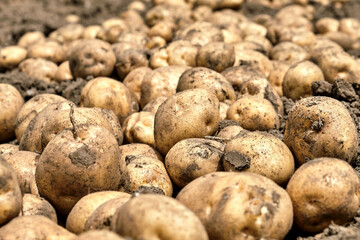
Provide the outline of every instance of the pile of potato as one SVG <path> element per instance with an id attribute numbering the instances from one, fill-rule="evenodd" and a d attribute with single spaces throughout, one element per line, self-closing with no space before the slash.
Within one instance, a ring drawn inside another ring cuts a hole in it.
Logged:
<path id="1" fill-rule="evenodd" d="M 32 77 L 48 82 L 60 82 L 71 79 L 92 77 L 81 91 L 80 106 L 56 94 L 40 94 L 25 102 L 16 88 L 8 84 L 0 84 L 0 233 L 0 239 L 139 239 L 153 240 L 197 239 L 201 240 L 284 239 L 291 229 L 296 228 L 299 235 L 320 233 L 332 223 L 342 225 L 351 221 L 360 207 L 360 180 L 352 166 L 358 154 L 357 126 L 346 106 L 332 97 L 312 96 L 312 83 L 333 83 L 340 79 L 351 84 L 360 84 L 360 61 L 345 51 L 360 48 L 360 21 L 352 18 L 341 19 L 325 18 L 313 22 L 314 8 L 305 0 L 246 0 L 278 10 L 274 16 L 263 14 L 250 19 L 241 14 L 242 0 L 153 0 L 152 4 L 134 0 L 126 11 L 98 25 L 82 26 L 74 16 L 67 18 L 67 24 L 46 36 L 40 32 L 28 32 L 20 38 L 17 45 L 0 49 L 0 68 L 10 70 L 16 68 Z M 283 100 L 288 98 L 296 102 L 291 109 L 286 109 Z M 334 4 L 341 8 L 341 1 L 318 1 L 322 4 Z M 275 131 L 284 133 L 283 140 L 269 133 Z"/>

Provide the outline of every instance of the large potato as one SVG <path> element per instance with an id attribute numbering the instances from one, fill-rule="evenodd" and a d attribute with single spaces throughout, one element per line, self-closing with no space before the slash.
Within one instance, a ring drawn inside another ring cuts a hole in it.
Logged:
<path id="1" fill-rule="evenodd" d="M 220 119 L 219 102 L 216 96 L 210 91 L 203 89 L 190 89 L 176 94 L 168 98 L 159 108 L 155 116 L 154 134 L 155 138 L 156 148 L 165 156 L 172 146 L 182 139 L 198 137 L 203 137 L 209 135 L 213 135 L 217 130 Z"/>
<path id="2" fill-rule="evenodd" d="M 350 163 L 353 162 L 357 154 L 358 140 L 356 126 L 348 111 L 342 103 L 332 98 L 315 96 L 302 99 L 297 102 L 290 111 L 286 122 L 286 126 L 284 136 L 284 141 L 293 153 L 296 159 L 298 164 L 302 164 L 312 159 L 322 157 L 331 157 L 343 159 Z"/>

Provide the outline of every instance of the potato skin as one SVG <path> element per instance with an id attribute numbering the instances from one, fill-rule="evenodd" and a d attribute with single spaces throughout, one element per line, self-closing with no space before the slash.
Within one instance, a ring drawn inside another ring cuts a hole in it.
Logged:
<path id="1" fill-rule="evenodd" d="M 218 72 L 221 72 L 227 68 L 233 66 L 235 62 L 235 52 L 234 47 L 223 42 L 211 42 L 200 48 L 198 53 L 196 57 L 196 66 L 201 67 L 206 67 L 214 70 Z"/>
<path id="2" fill-rule="evenodd" d="M 22 213 L 23 216 L 38 215 L 44 216 L 57 223 L 57 216 L 56 212 L 54 208 L 48 201 L 41 197 L 37 195 L 31 194 L 24 194 L 23 198 Z"/>
<path id="3" fill-rule="evenodd" d="M 246 172 L 237 173 L 233 172 L 218 172 L 211 173 L 196 179 L 182 189 L 176 198 L 198 216 L 204 225 L 209 235 L 209 239 L 216 240 L 255 239 L 283 239 L 292 226 L 293 217 L 293 213 L 291 200 L 286 191 L 271 180 L 263 176 Z"/>
<path id="4" fill-rule="evenodd" d="M 164 155 L 169 151 L 171 147 L 179 141 L 183 139 L 194 137 L 203 137 L 207 135 L 212 135 L 216 132 L 220 120 L 219 101 L 215 95 L 207 90 L 203 89 L 191 89 L 176 94 L 168 98 L 159 108 L 155 116 L 155 123 L 154 128 L 155 141 L 157 150 Z"/>
<path id="5" fill-rule="evenodd" d="M 342 159 L 350 163 L 354 162 L 357 152 L 358 140 L 356 126 L 348 111 L 342 103 L 332 98 L 326 97 L 315 96 L 301 99 L 290 110 L 286 124 L 284 135 L 284 142 L 293 153 L 298 164 L 302 164 L 311 159 L 322 157 L 332 157 Z"/>
<path id="6" fill-rule="evenodd" d="M 302 165 L 293 175 L 288 184 L 286 189 L 292 200 L 294 208 L 294 223 L 302 230 L 306 232 L 313 233 L 320 232 L 327 227 L 333 222 L 340 225 L 344 224 L 349 221 L 355 216 L 356 212 L 360 205 L 359 179 L 353 168 L 346 162 L 342 160 L 334 158 L 317 158 Z"/>

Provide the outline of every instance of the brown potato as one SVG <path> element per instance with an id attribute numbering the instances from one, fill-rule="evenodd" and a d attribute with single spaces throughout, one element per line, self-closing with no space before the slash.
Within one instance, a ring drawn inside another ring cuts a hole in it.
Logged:
<path id="1" fill-rule="evenodd" d="M 191 23 L 191 9 L 189 6 L 182 4 L 161 4 L 153 7 L 146 12 L 145 16 L 145 20 L 147 24 L 147 25 L 151 27 L 160 22 L 165 21 L 175 23 L 177 28 L 185 27 Z M 175 1 L 179 3 L 181 1 Z"/>
<path id="2" fill-rule="evenodd" d="M 91 25 L 86 27 L 85 27 L 82 33 L 82 34 L 81 38 L 86 39 L 95 39 L 99 33 L 102 29 L 101 26 L 97 25 Z"/>
<path id="3" fill-rule="evenodd" d="M 161 21 L 152 26 L 151 28 L 148 32 L 148 36 L 150 37 L 159 36 L 166 40 L 168 42 L 172 40 L 173 36 L 173 32 L 176 28 L 175 24 L 173 22 L 165 21 Z"/>
<path id="4" fill-rule="evenodd" d="M 220 102 L 220 119 L 221 121 L 226 119 L 228 108 L 229 110 L 230 105 L 226 103 L 222 102 Z"/>
<path id="5" fill-rule="evenodd" d="M 248 65 L 252 66 L 257 70 L 261 72 L 265 77 L 268 77 L 273 68 L 272 63 L 269 59 L 268 57 L 257 51 L 251 50 L 245 50 L 235 49 L 235 61 L 234 66 L 244 65 Z"/>
<path id="6" fill-rule="evenodd" d="M 130 71 L 124 79 L 123 83 L 130 91 L 135 97 L 138 103 L 140 102 L 141 94 L 141 87 L 143 80 L 147 74 L 148 75 L 152 70 L 148 67 L 140 67 Z"/>
<path id="7" fill-rule="evenodd" d="M 58 63 L 65 61 L 66 57 L 66 54 L 62 46 L 58 42 L 49 40 L 51 41 L 47 41 L 31 45 L 28 49 L 28 58 L 42 58 L 53 62 Z"/>
<path id="8" fill-rule="evenodd" d="M 261 50 L 262 48 L 264 52 L 261 53 L 266 54 L 264 55 L 268 56 L 273 46 L 272 45 L 272 44 L 267 38 L 255 35 L 247 35 L 244 40 L 246 41 L 255 43 L 261 46 Z"/>
<path id="9" fill-rule="evenodd" d="M 292 64 L 305 60 L 309 59 L 309 54 L 305 49 L 298 45 L 294 43 L 290 42 L 282 42 L 274 46 L 270 52 L 270 58 L 274 60 L 283 61 L 287 63 Z"/>
<path id="10" fill-rule="evenodd" d="M 208 68 L 202 67 L 195 67 L 197 68 L 192 68 L 185 71 L 181 76 L 178 82 L 176 91 L 179 92 L 189 89 L 194 89 L 199 88 L 206 89 L 213 92 L 218 98 L 220 102 L 224 102 L 230 104 L 234 102 L 236 98 L 235 92 L 231 84 L 224 76 L 217 72 Z"/>
<path id="11" fill-rule="evenodd" d="M 334 18 L 326 17 L 325 17 L 318 20 L 315 25 L 317 32 L 324 34 L 325 33 L 331 32 L 335 32 L 339 30 L 340 22 L 340 21 Z"/>
<path id="12" fill-rule="evenodd" d="M 80 199 L 75 205 L 72 209 L 67 218 L 66 223 L 66 229 L 76 234 L 79 234 L 83 232 L 87 220 L 96 209 L 104 203 L 110 200 L 114 199 L 119 198 L 129 195 L 123 192 L 113 191 L 100 191 L 98 192 L 90 193 Z"/>
<path id="13" fill-rule="evenodd" d="M 210 42 L 200 48 L 197 54 L 196 59 L 196 66 L 201 67 L 206 67 L 214 70 L 218 72 L 221 72 L 227 68 L 233 66 L 235 62 L 235 52 L 234 47 L 223 42 Z"/>
<path id="14" fill-rule="evenodd" d="M 69 61 L 64 61 L 66 62 L 61 63 L 58 68 L 55 74 L 54 79 L 55 81 L 60 82 L 65 80 L 69 80 L 73 79 L 73 77 L 71 73 Z"/>
<path id="15" fill-rule="evenodd" d="M 354 162 L 357 152 L 358 140 L 356 126 L 348 111 L 342 103 L 332 98 L 315 96 L 301 99 L 293 106 L 289 113 L 285 128 L 284 141 L 293 153 L 298 164 L 300 165 L 312 159 L 322 157 L 332 157 L 342 159 L 350 163 Z"/>
<path id="16" fill-rule="evenodd" d="M 98 125 L 84 124 L 82 125 L 77 125 L 75 129 L 63 131 L 57 135 L 50 141 L 40 157 L 36 170 L 35 176 L 40 195 L 47 199 L 55 208 L 60 215 L 67 216 L 76 203 L 84 196 L 92 192 L 118 189 L 120 180 L 119 159 L 119 151 L 117 142 L 114 136 L 106 129 Z"/>
<path id="17" fill-rule="evenodd" d="M 111 224 L 111 230 L 125 237 L 128 237 L 134 239 L 148 239 L 155 238 L 161 240 L 175 240 L 190 239 L 207 240 L 208 238 L 206 231 L 204 227 L 194 213 L 174 199 L 156 194 L 145 194 L 132 198 L 116 211 L 115 215 Z"/>
<path id="18" fill-rule="evenodd" d="M 291 200 L 285 190 L 266 177 L 256 174 L 244 172 L 239 173 L 231 172 L 215 172 L 196 179 L 182 189 L 176 198 L 198 216 L 208 232 L 210 239 L 224 240 L 233 239 L 283 239 L 292 226 L 293 217 L 293 213 Z"/>
<path id="19" fill-rule="evenodd" d="M 0 67 L 4 68 L 11 69 L 15 67 L 26 58 L 27 54 L 27 50 L 24 48 L 17 46 L 7 46 L 9 47 L 5 47 L 0 50 Z"/>
<path id="20" fill-rule="evenodd" d="M 120 78 L 120 79 L 124 79 L 127 75 L 128 73 L 137 68 L 144 67 L 148 67 L 149 63 L 147 54 L 146 50 L 142 49 L 129 49 L 122 52 L 118 55 L 117 53 L 116 57 L 116 61 L 115 68 L 117 73 Z"/>
<path id="21" fill-rule="evenodd" d="M 162 48 L 166 46 L 166 40 L 159 36 L 153 36 L 155 37 L 151 37 L 148 41 L 145 46 L 147 48 L 145 49 L 150 49 L 150 50 Z M 150 66 L 152 65 L 151 61 L 151 57 L 150 60 Z"/>
<path id="22" fill-rule="evenodd" d="M 222 143 L 212 140 L 197 138 L 189 138 L 178 142 L 170 149 L 165 158 L 165 165 L 171 179 L 176 185 L 182 188 L 183 187 L 193 180 L 206 174 L 222 170 L 221 158 L 225 147 Z"/>
<path id="23" fill-rule="evenodd" d="M 19 92 L 16 88 L 9 84 L 0 83 L 0 143 L 5 142 L 11 140 L 15 137 L 15 124 L 17 115 L 24 104 L 24 100 Z"/>
<path id="24" fill-rule="evenodd" d="M 126 158 L 129 156 L 135 156 L 142 155 L 147 156 L 158 159 L 159 160 L 163 162 L 164 160 L 163 156 L 155 149 L 152 147 L 146 144 L 138 143 L 134 143 L 130 144 L 126 144 L 119 146 L 120 154 L 121 154 L 120 159 L 120 161 L 126 163 Z"/>
<path id="25" fill-rule="evenodd" d="M 324 34 L 324 37 L 328 38 L 333 41 L 339 44 L 344 50 L 348 50 L 351 49 L 353 41 L 352 40 L 350 35 L 346 33 L 338 31 L 334 32 L 331 32 Z"/>
<path id="26" fill-rule="evenodd" d="M 19 70 L 25 73 L 31 77 L 33 77 L 46 82 L 50 82 L 54 80 L 55 79 L 55 75 L 58 69 L 58 67 L 54 62 L 40 58 L 29 58 L 19 64 Z"/>
<path id="27" fill-rule="evenodd" d="M 219 102 L 216 96 L 210 91 L 203 89 L 190 89 L 178 93 L 170 97 L 161 105 L 156 113 L 154 129 L 155 141 L 157 150 L 164 155 L 169 151 L 171 147 L 181 140 L 188 138 L 200 138 L 209 135 L 213 135 L 216 131 L 220 121 Z"/>
<path id="28" fill-rule="evenodd" d="M 238 134 L 244 130 L 236 121 L 233 121 L 239 125 L 231 125 L 224 127 L 220 130 L 218 132 L 216 135 L 216 137 L 226 140 L 226 139 L 230 139 L 229 140 L 236 137 Z M 228 121 L 230 120 L 226 120 L 224 121 Z"/>
<path id="29" fill-rule="evenodd" d="M 221 73 L 233 86 L 233 88 L 237 91 L 239 91 L 244 83 L 250 80 L 262 79 L 266 79 L 266 77 L 257 69 L 253 66 L 249 65 L 239 65 L 241 66 L 232 67 L 228 68 Z"/>
<path id="30" fill-rule="evenodd" d="M 91 75 L 95 77 L 102 76 L 106 76 L 110 75 L 113 71 L 116 59 L 114 53 L 111 48 L 110 44 L 104 41 L 97 39 L 87 39 L 80 42 L 72 49 L 69 57 L 70 69 L 73 77 L 80 77 L 85 78 Z"/>
<path id="31" fill-rule="evenodd" d="M 25 48 L 27 48 L 36 43 L 44 42 L 45 41 L 45 37 L 44 33 L 43 33 L 39 31 L 30 31 L 21 36 L 17 44 L 19 46 Z"/>
<path id="32" fill-rule="evenodd" d="M 213 9 L 232 8 L 236 8 L 240 7 L 243 2 L 243 0 L 193 0 L 194 4 L 199 5 L 204 5 L 208 6 Z"/>
<path id="33" fill-rule="evenodd" d="M 17 216 L 18 216 L 21 209 L 22 203 L 22 197 L 20 188 L 14 171 L 4 158 L 0 154 L 0 179 L 1 183 L 0 188 L 0 195 L 1 199 L 0 204 L 0 227 L 6 223 Z"/>
<path id="34" fill-rule="evenodd" d="M 242 131 L 234 138 L 226 143 L 224 156 L 222 157 L 224 169 L 227 171 L 243 171 L 250 172 L 262 175 L 271 179 L 279 185 L 285 185 L 290 178 L 294 171 L 295 167 L 294 157 L 288 147 L 279 139 L 268 133 L 256 132 Z"/>
<path id="35" fill-rule="evenodd" d="M 283 91 L 282 86 L 284 77 L 290 66 L 291 65 L 285 62 L 273 60 L 272 63 L 274 68 L 273 69 L 270 73 L 268 79 L 268 80 L 272 85 L 280 97 L 284 96 L 283 95 Z"/>
<path id="36" fill-rule="evenodd" d="M 142 111 L 145 111 L 149 112 L 156 113 L 159 107 L 168 97 L 164 96 L 159 96 L 161 97 L 158 97 L 152 100 L 143 107 Z"/>
<path id="37" fill-rule="evenodd" d="M 321 232 L 332 223 L 341 225 L 350 221 L 355 215 L 360 205 L 359 179 L 355 171 L 349 164 L 342 160 L 334 158 L 318 158 L 304 164 L 294 173 L 289 182 L 286 189 L 292 200 L 294 209 L 294 223 L 302 230 L 306 232 L 315 233 Z"/>
<path id="38" fill-rule="evenodd" d="M 82 24 L 75 23 L 71 23 L 57 29 L 49 34 L 49 38 L 61 43 L 72 41 L 79 39 L 80 39 L 83 34 L 84 30 L 84 26 L 80 25 Z"/>
<path id="39" fill-rule="evenodd" d="M 31 194 L 24 194 L 23 198 L 22 211 L 21 215 L 24 216 L 28 216 L 39 215 L 44 216 L 48 218 L 54 222 L 57 223 L 57 215 L 55 210 L 51 204 L 46 200 L 43 198 L 37 195 Z"/>

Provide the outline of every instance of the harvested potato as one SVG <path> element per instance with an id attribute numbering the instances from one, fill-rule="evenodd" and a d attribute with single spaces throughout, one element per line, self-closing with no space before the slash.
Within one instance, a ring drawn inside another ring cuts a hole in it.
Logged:
<path id="1" fill-rule="evenodd" d="M 239 91 L 244 83 L 250 80 L 262 79 L 266 79 L 266 77 L 258 70 L 254 67 L 250 65 L 239 65 L 241 66 L 237 66 L 228 68 L 221 73 L 233 86 L 233 88 L 237 91 Z"/>
<path id="2" fill-rule="evenodd" d="M 227 171 L 243 171 L 250 172 L 262 175 L 271 179 L 279 185 L 285 185 L 293 173 L 295 168 L 295 163 L 293 155 L 287 146 L 279 139 L 268 133 L 256 132 L 242 131 L 234 138 L 226 143 L 224 156 L 222 157 L 224 169 Z"/>
<path id="3" fill-rule="evenodd" d="M 331 32 L 324 34 L 325 37 L 339 44 L 344 50 L 348 50 L 351 49 L 353 41 L 352 40 L 350 35 L 346 33 L 337 31 L 338 32 Z"/>
<path id="4" fill-rule="evenodd" d="M 356 156 L 358 143 L 356 126 L 348 111 L 342 103 L 333 98 L 316 96 L 304 98 L 295 103 L 289 113 L 285 128 L 284 141 L 293 153 L 298 164 L 300 165 L 312 159 L 322 157 L 332 157 L 342 159 L 352 164 Z"/>
<path id="5" fill-rule="evenodd" d="M 23 198 L 22 211 L 22 216 L 26 216 L 39 215 L 44 216 L 48 218 L 54 222 L 57 223 L 57 215 L 55 210 L 51 204 L 43 198 L 37 195 L 31 194 L 24 194 Z"/>
<path id="6" fill-rule="evenodd" d="M 155 113 L 143 111 L 134 113 L 127 117 L 123 123 L 123 129 L 125 140 L 129 143 L 144 143 L 149 145 L 155 148 L 154 129 L 154 125 Z"/>
<path id="7" fill-rule="evenodd" d="M 231 83 L 223 76 L 219 73 L 215 71 L 208 68 L 202 67 L 195 67 L 197 68 L 192 68 L 185 71 L 181 76 L 178 82 L 176 91 L 179 92 L 189 89 L 193 89 L 198 88 L 206 89 L 213 92 L 218 98 L 220 102 L 224 102 L 230 104 L 234 102 L 236 98 L 235 92 L 233 88 Z"/>
<path id="8" fill-rule="evenodd" d="M 39 31 L 30 31 L 21 36 L 17 44 L 19 46 L 25 48 L 27 48 L 36 43 L 44 42 L 45 41 L 45 37 L 44 33 L 43 33 Z"/>
<path id="9" fill-rule="evenodd" d="M 127 24 L 125 20 L 118 18 L 111 18 L 102 23 L 102 28 L 99 32 L 98 31 L 97 38 L 105 41 L 110 43 L 114 43 L 117 42 L 119 35 L 123 32 L 128 30 L 129 29 L 129 25 Z"/>
<path id="10" fill-rule="evenodd" d="M 263 49 L 263 51 L 262 53 L 267 56 L 268 56 L 273 46 L 272 45 L 272 44 L 267 38 L 258 36 L 256 35 L 247 35 L 244 40 L 248 42 L 256 43 L 257 44 L 261 46 L 261 49 Z"/>
<path id="11" fill-rule="evenodd" d="M 193 180 L 206 174 L 222 170 L 221 158 L 225 147 L 222 143 L 212 140 L 197 138 L 189 138 L 178 142 L 170 149 L 165 158 L 165 165 L 171 179 L 176 185 L 182 188 L 183 187 Z"/>
<path id="12" fill-rule="evenodd" d="M 219 102 L 216 96 L 210 91 L 203 89 L 190 89 L 178 93 L 170 97 L 161 105 L 156 113 L 154 129 L 155 141 L 157 150 L 164 155 L 169 151 L 171 147 L 181 140 L 188 138 L 200 138 L 209 135 L 213 135 L 216 131 L 220 121 Z"/>
<path id="13" fill-rule="evenodd" d="M 111 48 L 110 44 L 104 41 L 97 39 L 85 39 L 78 43 L 71 51 L 69 58 L 70 69 L 72 74 L 74 78 L 79 77 L 85 78 L 91 75 L 95 77 L 104 76 L 110 75 L 113 71 L 116 59 L 114 53 Z"/>
<path id="14" fill-rule="evenodd" d="M 221 72 L 227 68 L 233 66 L 235 62 L 235 52 L 234 47 L 223 42 L 210 42 L 200 48 L 198 53 L 196 57 L 196 66 L 201 67 L 206 67 L 214 70 L 218 72 Z"/>
<path id="15" fill-rule="evenodd" d="M 265 77 L 268 77 L 273 68 L 272 63 L 269 59 L 268 57 L 257 51 L 251 50 L 245 50 L 235 49 L 235 61 L 234 66 L 244 65 L 248 65 L 252 66 L 257 70 L 261 72 Z"/>
<path id="16" fill-rule="evenodd" d="M 111 190 L 117 190 L 120 181 L 119 158 L 119 151 L 117 142 L 114 136 L 108 130 L 101 126 L 88 124 L 78 125 L 74 124 L 73 129 L 63 131 L 52 139 L 48 144 L 41 155 L 37 166 L 35 176 L 40 195 L 49 201 L 55 208 L 60 215 L 67 216 L 76 203 L 84 196 L 91 192 Z"/>
<path id="17" fill-rule="evenodd" d="M 342 160 L 334 158 L 318 158 L 304 164 L 294 173 L 289 182 L 286 189 L 292 200 L 294 209 L 294 223 L 302 230 L 306 232 L 315 233 L 321 232 L 332 223 L 341 225 L 350 221 L 355 215 L 360 205 L 360 196 L 359 189 L 360 185 L 358 176 L 354 170 L 349 164 Z"/>
<path id="18" fill-rule="evenodd" d="M 63 48 L 58 42 L 54 41 L 46 41 L 44 42 L 38 43 L 31 45 L 28 49 L 28 58 L 41 58 L 57 63 L 63 62 L 66 58 L 66 54 Z"/>
<path id="19" fill-rule="evenodd" d="M 145 46 L 146 48 L 151 50 L 155 49 L 159 49 L 165 47 L 166 45 L 166 40 L 159 36 L 155 36 L 150 38 Z M 150 60 L 150 66 L 152 65 L 151 61 L 151 57 Z"/>
<path id="20" fill-rule="evenodd" d="M 138 103 L 140 102 L 141 94 L 141 87 L 143 80 L 147 74 L 148 75 L 152 70 L 148 67 L 138 67 L 138 68 L 131 70 L 124 79 L 123 83 L 130 91 L 135 97 Z"/>
<path id="21" fill-rule="evenodd" d="M 0 144 L 0 155 L 4 157 L 6 160 L 6 158 L 9 154 L 10 156 L 17 152 L 18 150 L 19 152 L 19 147 L 20 146 L 11 144 L 3 143 L 5 144 Z"/>
<path id="22" fill-rule="evenodd" d="M 259 44 L 255 42 L 251 41 L 240 41 L 230 44 L 235 47 L 233 48 L 236 49 L 238 51 L 248 50 L 252 50 L 257 51 L 265 55 L 269 55 L 268 54 L 264 48 Z"/>
<path id="23" fill-rule="evenodd" d="M 303 61 L 290 66 L 290 67 L 286 73 L 283 80 L 282 85 L 283 92 L 285 96 L 294 100 L 297 100 L 301 98 L 307 97 L 312 95 L 311 84 L 316 81 L 325 81 L 324 76 L 321 70 L 317 65 L 312 62 L 308 61 Z"/>
<path id="24" fill-rule="evenodd" d="M 57 29 L 49 34 L 49 38 L 61 43 L 72 41 L 77 40 L 75 39 L 80 39 L 83 34 L 84 30 L 84 26 L 80 25 L 82 24 L 75 23 L 71 23 Z"/>
<path id="25" fill-rule="evenodd" d="M 223 139 L 230 139 L 235 138 L 238 134 L 244 130 L 240 125 L 240 124 L 235 121 L 233 121 L 237 124 L 227 126 L 218 131 L 218 134 L 217 132 L 216 137 Z M 224 121 L 228 121 L 230 120 L 226 120 Z"/>
<path id="26" fill-rule="evenodd" d="M 274 60 L 283 61 L 287 63 L 292 64 L 309 59 L 309 53 L 302 47 L 294 43 L 285 41 L 278 44 L 271 49 L 270 54 L 270 58 Z"/>
<path id="27" fill-rule="evenodd" d="M 9 84 L 0 83 L 0 143 L 5 142 L 11 140 L 15 137 L 15 124 L 17 115 L 24 104 L 24 100 L 19 92 L 16 88 Z"/>
<path id="28" fill-rule="evenodd" d="M 266 177 L 256 174 L 244 172 L 240 173 L 228 172 L 215 172 L 196 179 L 183 188 L 175 198 L 195 213 L 204 225 L 211 239 L 225 240 L 232 239 L 283 239 L 292 226 L 293 218 L 293 210 L 291 200 L 285 190 Z"/>
<path id="29" fill-rule="evenodd" d="M 58 68 L 56 74 L 55 72 L 54 80 L 58 82 L 64 81 L 65 80 L 69 80 L 73 79 L 73 77 L 71 73 L 69 61 L 64 61 L 66 62 L 61 63 Z"/>
<path id="30" fill-rule="evenodd" d="M 80 106 L 85 107 L 96 107 L 113 110 L 121 123 L 131 114 L 138 111 L 138 105 L 135 99 L 131 93 L 125 85 L 117 80 L 105 77 L 100 77 L 93 79 L 86 84 L 82 90 L 81 95 Z M 99 94 L 100 91 L 103 94 Z"/>
<path id="31" fill-rule="evenodd" d="M 58 95 L 52 94 L 38 94 L 27 101 L 21 108 L 16 118 L 15 127 L 15 132 L 17 140 L 20 142 L 21 139 L 24 132 L 32 119 L 42 110 L 47 106 L 52 103 L 63 101 L 65 102 L 68 101 L 64 98 Z"/>
<path id="32" fill-rule="evenodd" d="M 263 98 L 256 96 L 243 96 L 231 105 L 228 110 L 227 115 L 227 119 L 234 120 L 240 123 L 240 126 L 248 130 L 259 130 L 264 131 L 272 129 L 278 129 L 280 126 L 280 120 L 278 114 L 271 103 L 267 100 Z"/>
<path id="33" fill-rule="evenodd" d="M 135 156 L 142 155 L 147 156 L 158 159 L 159 160 L 163 162 L 164 160 L 162 156 L 157 150 L 150 146 L 146 144 L 138 143 L 134 143 L 130 144 L 126 144 L 119 146 L 120 154 L 120 161 L 126 163 L 126 158 L 129 156 L 131 159 L 131 156 Z"/>
<path id="34" fill-rule="evenodd" d="M 283 95 L 283 91 L 282 86 L 284 77 L 290 66 L 291 65 L 285 62 L 273 60 L 272 63 L 274 68 L 273 69 L 270 73 L 268 79 L 268 80 L 272 85 L 280 97 L 284 96 Z"/>
<path id="35" fill-rule="evenodd" d="M 123 51 L 120 55 L 116 55 L 116 61 L 115 68 L 120 78 L 120 79 L 124 79 L 126 77 L 128 73 L 137 68 L 142 67 L 148 67 L 149 63 L 147 54 L 146 50 L 142 49 L 130 49 Z"/>
<path id="36" fill-rule="evenodd" d="M 81 234 L 84 230 L 85 224 L 87 220 L 96 209 L 104 203 L 110 200 L 123 197 L 129 195 L 126 193 L 115 191 L 100 191 L 98 192 L 91 193 L 81 198 L 75 205 L 69 214 L 66 221 L 66 229 L 76 234 Z"/>
<path id="37" fill-rule="evenodd" d="M 85 27 L 82 33 L 82 34 L 81 38 L 86 39 L 96 39 L 97 36 L 102 29 L 100 25 L 92 25 Z"/>
<path id="38" fill-rule="evenodd" d="M 150 192 L 162 194 L 168 196 L 172 196 L 173 191 L 173 187 L 170 178 L 162 161 L 156 158 L 151 157 L 143 155 L 128 155 L 125 160 L 126 160 L 126 168 L 124 188 L 126 192 L 132 193 L 137 192 Z"/>
<path id="39" fill-rule="evenodd" d="M 159 107 L 168 97 L 164 96 L 159 96 L 161 97 L 158 97 L 152 100 L 143 107 L 142 111 L 145 111 L 149 112 L 156 113 Z"/>
<path id="40" fill-rule="evenodd" d="M 118 37 L 117 36 L 116 42 L 133 42 L 144 48 L 149 40 L 148 36 L 143 32 L 136 31 L 131 32 L 127 31 L 122 31 Z"/>
<path id="41" fill-rule="evenodd" d="M 143 107 L 152 100 L 158 97 L 163 96 L 167 97 L 171 96 L 176 93 L 176 89 L 179 79 L 183 72 L 190 68 L 186 66 L 169 66 L 167 67 L 163 67 L 155 69 L 144 78 L 141 87 L 141 96 L 140 103 L 141 107 Z"/>
<path id="42" fill-rule="evenodd" d="M 153 7 L 146 12 L 145 16 L 145 20 L 148 26 L 152 27 L 153 26 L 160 22 L 164 21 L 169 22 L 176 24 L 176 27 L 179 28 L 187 26 L 192 22 L 191 19 L 191 9 L 189 6 L 182 4 L 161 4 Z M 177 1 L 175 2 L 179 2 L 181 1 Z"/>
<path id="43" fill-rule="evenodd" d="M 11 69 L 15 67 L 25 59 L 27 55 L 27 50 L 24 48 L 17 46 L 7 46 L 9 47 L 5 47 L 0 50 L 0 67 L 4 68 Z"/>
<path id="44" fill-rule="evenodd" d="M 100 240 L 98 239 L 105 240 L 126 240 L 117 234 L 111 231 L 107 230 L 89 230 L 91 231 L 87 231 L 79 235 L 76 239 L 79 240 Z"/>
<path id="45" fill-rule="evenodd" d="M 338 31 L 340 24 L 339 20 L 335 19 L 336 18 L 325 17 L 318 20 L 315 25 L 317 32 L 322 33 L 322 34 L 330 32 L 334 32 Z"/>
<path id="46" fill-rule="evenodd" d="M 1 199 L 0 204 L 0 225 L 3 225 L 12 219 L 19 215 L 21 209 L 22 203 L 22 197 L 20 188 L 14 171 L 4 158 L 0 154 L 0 179 L 1 183 L 0 190 L 0 195 Z"/>
<path id="47" fill-rule="evenodd" d="M 173 22 L 165 21 L 161 21 L 152 26 L 151 28 L 148 32 L 148 36 L 150 37 L 159 36 L 166 40 L 168 42 L 170 42 L 171 41 L 173 37 L 173 33 L 176 28 L 175 24 Z"/>
<path id="48" fill-rule="evenodd" d="M 19 70 L 25 73 L 31 77 L 33 77 L 46 82 L 50 82 L 54 80 L 55 79 L 55 75 L 58 69 L 58 67 L 54 62 L 40 58 L 29 58 L 19 64 Z"/>
<path id="49" fill-rule="evenodd" d="M 103 229 L 110 230 L 110 224 L 114 215 L 118 208 L 119 208 L 131 198 L 131 194 L 124 193 L 123 195 L 105 202 L 98 207 L 96 209 L 88 218 L 85 223 L 84 229 L 85 233 L 86 231 L 98 229 L 98 230 Z"/>
<path id="50" fill-rule="evenodd" d="M 208 238 L 206 231 L 204 227 L 194 213 L 174 199 L 156 194 L 145 194 L 133 198 L 128 201 L 115 212 L 114 219 L 111 223 L 111 230 L 121 235 L 122 236 L 134 239 L 146 239 L 155 238 L 161 240 L 175 240 L 190 239 L 207 240 Z"/>
<path id="51" fill-rule="evenodd" d="M 34 216 L 24 216 L 18 217 L 14 219 L 4 227 L 0 228 L 0 238 L 5 240 L 22 239 L 37 239 L 68 240 L 75 240 L 76 236 L 46 217 L 44 216 L 32 215 Z"/>
<path id="52" fill-rule="evenodd" d="M 226 119 L 228 108 L 229 110 L 230 105 L 226 103 L 222 102 L 220 102 L 220 119 L 221 121 Z"/>
<path id="53" fill-rule="evenodd" d="M 243 2 L 243 0 L 193 0 L 194 4 L 197 5 L 203 5 L 208 6 L 213 9 L 232 8 L 237 8 L 241 6 Z"/>

